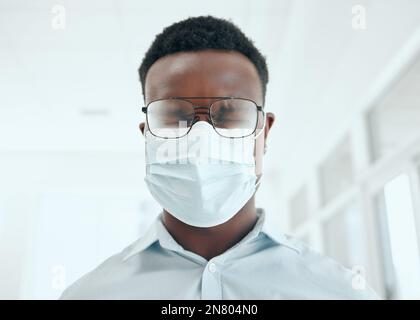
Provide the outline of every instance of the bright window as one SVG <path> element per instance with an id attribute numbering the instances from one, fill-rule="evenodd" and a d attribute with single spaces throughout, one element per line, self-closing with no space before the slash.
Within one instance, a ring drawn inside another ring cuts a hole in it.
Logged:
<path id="1" fill-rule="evenodd" d="M 386 220 L 387 232 L 387 237 L 389 240 L 389 245 L 394 282 L 392 285 L 393 297 L 400 298 L 420 298 L 420 261 L 418 241 L 416 231 L 409 177 L 405 174 L 401 174 L 386 184 L 380 197 L 383 203 L 382 207 L 384 212 L 382 212 L 382 218 Z"/>

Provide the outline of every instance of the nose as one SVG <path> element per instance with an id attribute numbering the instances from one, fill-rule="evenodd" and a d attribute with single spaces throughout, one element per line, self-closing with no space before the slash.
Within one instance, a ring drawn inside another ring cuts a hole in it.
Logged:
<path id="1" fill-rule="evenodd" d="M 199 121 L 204 121 L 210 124 L 211 124 L 210 113 L 210 111 L 209 106 L 194 106 L 195 114 L 194 123 L 195 123 Z"/>

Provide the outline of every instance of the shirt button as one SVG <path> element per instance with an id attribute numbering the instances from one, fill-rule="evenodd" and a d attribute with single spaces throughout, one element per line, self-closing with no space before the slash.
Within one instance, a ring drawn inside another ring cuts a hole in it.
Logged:
<path id="1" fill-rule="evenodd" d="M 212 273 L 216 272 L 217 271 L 217 267 L 215 263 L 210 263 L 208 267 L 209 271 Z"/>

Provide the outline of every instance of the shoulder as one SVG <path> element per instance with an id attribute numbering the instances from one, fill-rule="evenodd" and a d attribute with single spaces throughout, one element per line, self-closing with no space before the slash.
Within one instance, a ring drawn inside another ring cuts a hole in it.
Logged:
<path id="1" fill-rule="evenodd" d="M 94 269 L 84 275 L 68 287 L 65 290 L 62 294 L 59 299 L 64 300 L 103 299 L 107 294 L 106 289 L 111 288 L 120 281 L 125 275 L 129 274 L 132 267 L 124 259 L 133 246 L 141 240 L 141 238 L 119 252 L 108 258 Z"/>
<path id="2" fill-rule="evenodd" d="M 299 240 L 285 234 L 288 244 L 299 250 L 298 254 L 294 254 L 291 262 L 293 265 L 294 271 L 305 284 L 305 286 L 313 296 L 308 298 L 321 299 L 350 299 L 354 300 L 365 299 L 380 299 L 375 292 L 367 283 L 362 274 L 347 268 L 333 259 L 311 248 Z"/>

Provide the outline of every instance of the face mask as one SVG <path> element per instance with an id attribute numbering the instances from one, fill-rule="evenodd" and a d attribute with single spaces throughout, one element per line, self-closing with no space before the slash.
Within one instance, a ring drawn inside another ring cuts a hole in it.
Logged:
<path id="1" fill-rule="evenodd" d="M 153 136 L 150 132 L 146 132 L 146 174 L 145 181 L 152 195 L 158 203 L 172 215 L 186 224 L 198 227 L 211 227 L 224 223 L 233 217 L 248 201 L 256 191 L 256 181 L 254 151 L 256 135 L 238 139 L 231 139 L 219 136 L 208 122 L 200 121 L 193 125 L 190 132 L 186 136 L 176 139 L 164 139 Z"/>

